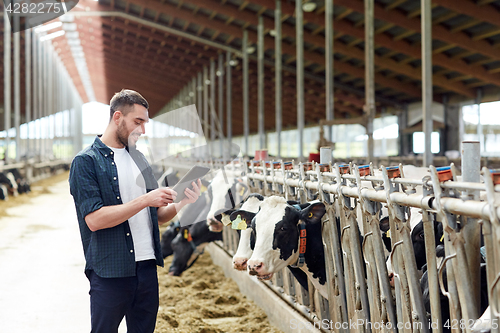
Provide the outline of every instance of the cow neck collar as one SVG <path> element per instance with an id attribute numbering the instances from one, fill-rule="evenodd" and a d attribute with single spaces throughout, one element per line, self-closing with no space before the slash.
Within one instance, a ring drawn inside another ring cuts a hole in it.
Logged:
<path id="1" fill-rule="evenodd" d="M 302 220 L 300 220 L 298 224 L 299 232 L 299 256 L 296 263 L 294 265 L 290 265 L 291 267 L 296 268 L 301 268 L 305 264 L 306 240 L 307 236 L 306 223 Z"/>

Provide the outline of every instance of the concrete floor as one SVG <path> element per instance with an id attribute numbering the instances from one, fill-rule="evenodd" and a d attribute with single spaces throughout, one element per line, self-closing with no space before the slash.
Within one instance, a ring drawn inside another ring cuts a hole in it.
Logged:
<path id="1" fill-rule="evenodd" d="M 0 333 L 24 333 L 28 332 L 45 333 L 90 332 L 89 284 L 83 272 L 85 264 L 73 200 L 69 192 L 68 182 L 64 181 L 50 187 L 51 194 L 44 194 L 34 198 L 29 205 L 22 205 L 8 209 L 9 217 L 0 219 Z M 124 332 L 124 326 L 119 331 Z"/>

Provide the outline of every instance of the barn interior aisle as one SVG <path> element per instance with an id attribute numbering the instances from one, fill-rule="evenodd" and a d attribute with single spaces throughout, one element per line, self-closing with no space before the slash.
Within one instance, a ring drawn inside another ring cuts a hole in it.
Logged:
<path id="1" fill-rule="evenodd" d="M 88 288 L 88 282 L 83 272 L 84 260 L 73 201 L 69 191 L 67 176 L 59 175 L 58 182 L 46 187 L 45 193 L 32 198 L 30 202 L 6 209 L 7 215 L 0 218 L 0 317 L 1 326 L 0 332 L 18 333 L 31 332 L 43 333 L 72 332 L 90 332 L 90 322 Z"/>

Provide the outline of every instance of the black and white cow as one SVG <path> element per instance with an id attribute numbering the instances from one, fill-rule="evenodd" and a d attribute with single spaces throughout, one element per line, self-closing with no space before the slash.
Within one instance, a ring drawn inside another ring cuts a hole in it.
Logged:
<path id="1" fill-rule="evenodd" d="M 233 257 L 233 267 L 238 270 L 247 270 L 247 261 L 251 256 L 253 252 L 250 243 L 251 236 L 253 232 L 253 228 L 249 227 L 246 229 L 240 231 L 240 236 L 237 250 Z M 246 211 L 252 213 L 257 213 L 264 198 L 261 194 L 252 193 L 248 197 L 242 205 L 240 209 L 242 211 Z M 235 216 L 239 215 L 236 212 Z"/>
<path id="2" fill-rule="evenodd" d="M 298 207 L 289 205 L 283 197 L 271 196 L 263 201 L 257 214 L 243 211 L 237 213 L 247 221 L 251 221 L 252 228 L 255 232 L 254 242 L 252 255 L 247 263 L 247 268 L 250 274 L 256 276 L 262 280 L 270 279 L 274 273 L 290 265 L 295 265 L 299 259 L 299 250 L 302 234 L 302 244 L 304 264 L 300 269 L 304 271 L 321 294 L 327 299 L 325 262 L 321 230 L 321 218 L 325 213 L 326 209 L 323 203 L 315 202 L 302 205 Z"/>
<path id="3" fill-rule="evenodd" d="M 175 237 L 176 237 L 180 230 L 180 223 L 177 219 L 177 221 L 173 221 L 162 234 L 161 237 L 161 245 L 163 259 L 173 254 L 173 250 L 171 244 L 171 243 Z"/>
<path id="4" fill-rule="evenodd" d="M 17 189 L 19 194 L 26 193 L 30 192 L 31 190 L 29 182 L 23 177 L 22 176 L 20 172 L 17 168 L 13 168 L 15 169 L 9 169 L 6 177 L 10 177 L 8 173 L 11 173 L 17 185 Z M 12 182 L 12 177 L 11 179 Z"/>
<path id="5" fill-rule="evenodd" d="M 210 183 L 211 206 L 207 216 L 207 223 L 211 231 L 221 232 L 224 225 L 221 221 L 227 213 L 227 215 L 246 199 L 249 193 L 249 192 L 245 177 L 235 177 L 223 170 L 219 170 L 216 175 Z"/>
<path id="6" fill-rule="evenodd" d="M 201 221 L 192 225 L 189 227 L 182 227 L 177 235 L 171 243 L 171 247 L 174 255 L 169 271 L 169 275 L 179 276 L 194 263 L 207 244 L 216 240 L 222 240 L 222 232 L 213 232 L 209 230 L 209 227 L 205 221 Z"/>

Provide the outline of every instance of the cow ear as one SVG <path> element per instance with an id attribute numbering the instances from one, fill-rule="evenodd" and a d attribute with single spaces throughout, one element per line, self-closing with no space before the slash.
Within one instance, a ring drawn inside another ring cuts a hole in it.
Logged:
<path id="1" fill-rule="evenodd" d="M 324 204 L 320 202 L 319 202 L 312 204 L 302 210 L 301 215 L 301 219 L 305 221 L 307 223 L 315 223 L 319 222 L 325 213 L 326 209 Z"/>
<path id="2" fill-rule="evenodd" d="M 240 215 L 241 220 L 245 220 L 245 221 L 248 227 L 249 225 L 250 227 L 252 219 L 255 217 L 256 213 L 249 212 L 244 210 L 237 210 L 233 212 L 230 217 L 231 221 L 232 221 L 236 220 Z"/>
<path id="3" fill-rule="evenodd" d="M 381 231 L 386 232 L 390 229 L 389 217 L 387 215 L 380 220 L 379 225 Z"/>

